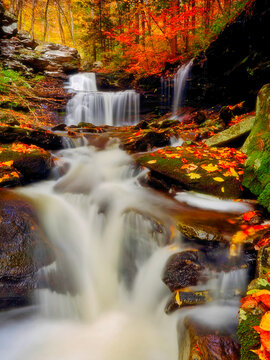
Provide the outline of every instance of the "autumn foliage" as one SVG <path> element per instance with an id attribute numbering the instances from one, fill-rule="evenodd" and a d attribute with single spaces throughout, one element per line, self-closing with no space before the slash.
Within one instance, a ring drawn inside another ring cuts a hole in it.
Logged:
<path id="1" fill-rule="evenodd" d="M 210 42 L 235 15 L 241 10 L 248 0 L 182 0 L 124 0 L 120 1 L 104 0 L 4 0 L 5 5 L 18 16 L 19 28 L 30 31 L 32 37 L 40 40 L 55 42 L 77 47 L 86 63 L 101 60 L 103 65 L 101 71 L 115 71 L 123 70 L 138 77 L 154 74 L 159 74 L 165 67 L 166 63 L 185 61 L 207 46 Z"/>

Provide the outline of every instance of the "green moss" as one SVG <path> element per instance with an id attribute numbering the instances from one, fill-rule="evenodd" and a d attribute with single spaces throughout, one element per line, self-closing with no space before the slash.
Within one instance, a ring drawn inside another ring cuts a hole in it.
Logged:
<path id="1" fill-rule="evenodd" d="M 4 93 L 8 93 L 9 91 L 8 85 L 14 84 L 18 86 L 23 86 L 28 88 L 32 88 L 28 82 L 24 76 L 19 72 L 9 69 L 5 69 L 1 67 L 0 68 L 0 92 Z"/>
<path id="2" fill-rule="evenodd" d="M 251 314 L 246 314 L 246 318 L 245 320 L 241 320 L 239 325 L 238 328 L 237 334 L 240 342 L 241 348 L 241 360 L 258 360 L 259 358 L 258 356 L 251 351 L 251 349 L 255 349 L 260 347 L 260 337 L 258 333 L 253 329 L 253 326 L 259 326 L 260 322 L 260 316 Z"/>

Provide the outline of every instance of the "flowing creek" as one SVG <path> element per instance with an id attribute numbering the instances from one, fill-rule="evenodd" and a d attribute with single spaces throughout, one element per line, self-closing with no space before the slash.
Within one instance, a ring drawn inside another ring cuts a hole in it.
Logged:
<path id="1" fill-rule="evenodd" d="M 168 316 L 164 311 L 170 292 L 160 279 L 167 259 L 174 253 L 192 247 L 192 243 L 187 243 L 176 229 L 175 211 L 190 211 L 191 206 L 216 209 L 217 213 L 221 211 L 239 213 L 247 211 L 245 205 L 180 192 L 174 200 L 140 185 L 147 171 L 137 169 L 129 155 L 120 149 L 115 140 L 108 143 L 104 150 L 98 150 L 87 144 L 59 151 L 56 155 L 56 166 L 49 180 L 16 190 L 32 199 L 38 212 L 41 224 L 55 251 L 55 262 L 39 271 L 43 286 L 35 291 L 32 306 L 0 313 L 0 359 L 8 360 L 188 360 L 189 347 L 181 337 L 184 333 L 181 327 L 186 316 L 191 316 L 215 329 L 222 327 L 232 331 L 236 323 L 240 296 L 235 296 L 235 290 L 245 290 L 248 272 L 244 269 L 234 269 L 228 272 L 208 271 L 209 280 L 204 286 L 214 292 L 214 301 L 207 305 L 176 312 Z M 87 91 L 94 91 L 95 81 L 90 75 L 83 85 Z M 80 92 L 81 81 L 73 77 L 73 88 Z M 220 255 L 226 258 L 228 248 Z"/>

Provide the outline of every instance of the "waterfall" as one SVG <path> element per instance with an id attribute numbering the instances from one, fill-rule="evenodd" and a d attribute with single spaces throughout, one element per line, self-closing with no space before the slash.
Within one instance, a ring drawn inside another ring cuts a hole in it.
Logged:
<path id="1" fill-rule="evenodd" d="M 179 111 L 180 110 L 183 104 L 186 85 L 187 80 L 190 74 L 193 62 L 192 63 L 192 59 L 190 62 L 180 67 L 174 77 L 174 95 L 173 99 L 172 118 L 177 120 Z"/>
<path id="2" fill-rule="evenodd" d="M 35 308 L 0 313 L 0 358 L 7 360 L 157 360 L 176 360 L 178 356 L 177 334 L 176 330 L 180 315 L 190 313 L 207 320 L 212 319 L 217 323 L 224 312 L 224 305 L 203 307 L 182 312 L 178 311 L 169 316 L 165 315 L 164 308 L 170 293 L 161 280 L 161 274 L 168 258 L 175 252 L 183 250 L 180 233 L 176 230 L 174 221 L 169 210 L 175 207 L 175 201 L 139 185 L 140 178 L 145 176 L 147 170 L 139 171 L 133 167 L 131 158 L 115 144 L 108 144 L 106 149 L 98 150 L 90 146 L 63 149 L 56 154 L 55 161 L 57 171 L 53 171 L 51 179 L 16 190 L 31 199 L 31 203 L 35 205 L 42 227 L 55 252 L 55 262 L 39 270 L 39 276 L 42 281 L 35 293 Z M 239 287 L 238 272 L 234 272 L 231 277 L 221 274 L 218 278 L 215 274 L 214 288 L 220 283 L 221 293 L 227 292 L 227 287 Z M 224 315 L 221 322 L 236 318 L 237 309 L 233 309 L 232 315 Z M 243 279 L 245 270 L 241 269 Z M 234 206 L 230 203 L 229 208 Z"/>
<path id="3" fill-rule="evenodd" d="M 82 73 L 70 76 L 67 88 L 76 93 L 75 96 L 67 103 L 67 112 L 66 121 L 67 125 L 76 125 L 81 122 L 89 122 L 95 125 L 113 125 L 117 126 L 128 125 L 135 125 L 139 120 L 139 100 L 140 96 L 134 90 L 130 90 L 114 92 L 102 92 L 97 90 L 96 77 L 94 73 Z"/>

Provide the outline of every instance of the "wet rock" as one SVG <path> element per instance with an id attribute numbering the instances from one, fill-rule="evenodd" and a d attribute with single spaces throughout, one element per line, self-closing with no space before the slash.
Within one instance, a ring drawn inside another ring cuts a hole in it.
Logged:
<path id="1" fill-rule="evenodd" d="M 32 206 L 23 197 L 5 190 L 0 190 L 0 285 L 0 308 L 24 304 L 37 284 L 37 270 L 41 267 L 49 264 L 53 261 L 53 257 L 51 249 L 39 225 L 36 214 Z"/>
<path id="2" fill-rule="evenodd" d="M 222 331 L 212 329 L 202 325 L 194 320 L 190 319 L 186 319 L 185 323 L 184 336 L 179 333 L 179 337 L 181 340 L 179 350 L 179 360 L 239 360 L 240 356 L 240 348 L 236 339 L 229 334 L 221 332 Z M 184 331 L 181 326 L 180 331 Z"/>
<path id="3" fill-rule="evenodd" d="M 258 202 L 270 211 L 270 171 L 269 173 L 270 165 L 270 120 L 269 116 L 270 112 L 270 84 L 264 86 L 258 94 L 256 112 L 256 120 L 252 130 L 243 147 L 243 151 L 247 154 L 248 158 L 245 164 L 244 176 L 243 181 L 243 185 L 249 189 L 254 194 L 258 197 Z"/>
<path id="4" fill-rule="evenodd" d="M 171 291 L 174 291 L 179 289 L 197 285 L 199 281 L 200 277 L 202 273 L 203 267 L 199 258 L 198 251 L 194 250 L 186 251 L 174 254 L 169 258 L 167 262 L 162 276 L 162 280 Z"/>
<path id="5" fill-rule="evenodd" d="M 203 241 L 218 242 L 225 242 L 226 240 L 224 236 L 224 233 L 222 232 L 217 228 L 213 226 L 211 226 L 200 224 L 189 224 L 179 223 L 178 226 L 179 231 L 189 239 L 194 239 Z"/>
<path id="6" fill-rule="evenodd" d="M 181 291 L 181 290 L 172 294 L 165 307 L 165 312 L 166 314 L 170 314 L 175 311 L 184 307 L 191 306 L 202 305 L 212 301 L 212 298 L 208 291 Z"/>
<path id="7" fill-rule="evenodd" d="M 249 134 L 255 122 L 255 116 L 248 116 L 247 118 L 242 121 L 219 133 L 204 141 L 207 146 L 223 146 L 240 147 Z"/>

